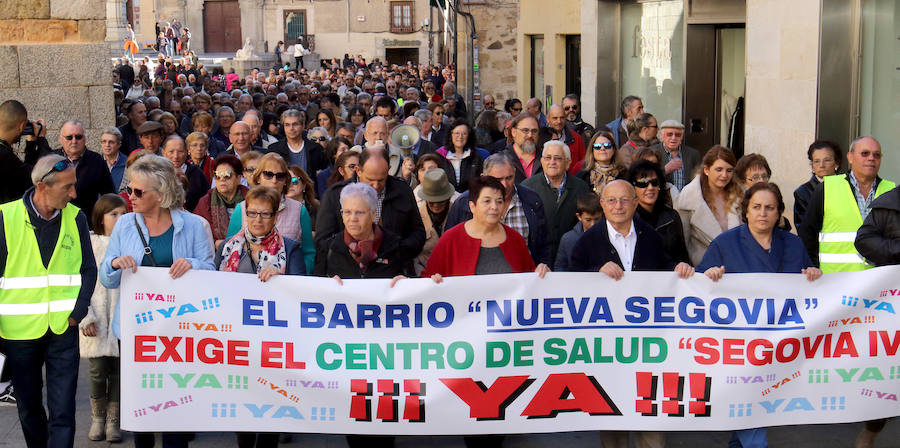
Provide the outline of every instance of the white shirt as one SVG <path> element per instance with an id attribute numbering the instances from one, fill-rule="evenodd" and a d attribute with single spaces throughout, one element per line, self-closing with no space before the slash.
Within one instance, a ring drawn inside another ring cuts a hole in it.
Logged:
<path id="1" fill-rule="evenodd" d="M 609 221 L 606 221 L 609 241 L 616 250 L 622 263 L 624 270 L 630 272 L 632 269 L 635 247 L 637 242 L 637 236 L 634 230 L 634 224 L 632 221 L 628 235 L 622 235 L 611 225 Z"/>

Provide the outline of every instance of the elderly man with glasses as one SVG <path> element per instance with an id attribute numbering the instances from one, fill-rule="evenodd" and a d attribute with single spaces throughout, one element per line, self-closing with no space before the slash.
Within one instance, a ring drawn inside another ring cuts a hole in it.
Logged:
<path id="1" fill-rule="evenodd" d="M 87 216 L 91 215 L 95 203 L 104 193 L 117 193 L 117 187 L 113 182 L 108 166 L 102 155 L 96 152 L 87 150 L 84 126 L 80 121 L 71 120 L 64 123 L 59 132 L 59 142 L 62 148 L 52 151 L 55 153 L 66 158 L 75 169 L 76 179 L 75 191 L 77 195 L 71 202 L 82 210 Z"/>
<path id="2" fill-rule="evenodd" d="M 658 155 L 660 161 L 664 164 L 666 181 L 672 184 L 679 191 L 692 180 L 701 161 L 701 155 L 697 149 L 684 145 L 684 125 L 676 120 L 665 120 L 659 127 L 659 143 L 651 147 Z"/>

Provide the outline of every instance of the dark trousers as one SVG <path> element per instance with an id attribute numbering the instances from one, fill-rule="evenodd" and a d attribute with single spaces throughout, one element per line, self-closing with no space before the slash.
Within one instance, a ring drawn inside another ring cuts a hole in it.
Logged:
<path id="1" fill-rule="evenodd" d="M 280 433 L 254 433 L 242 432 L 236 434 L 238 448 L 274 448 L 278 446 Z"/>
<path id="2" fill-rule="evenodd" d="M 162 448 L 187 448 L 189 443 L 189 437 L 187 433 L 167 432 L 162 434 Z M 139 433 L 133 433 L 134 439 L 134 444 L 135 448 L 152 448 L 155 443 L 155 433 L 143 432 Z"/>
<path id="3" fill-rule="evenodd" d="M 111 402 L 120 402 L 120 357 L 105 357 L 89 358 L 91 386 L 90 398 L 94 399 L 107 400 Z"/>
<path id="4" fill-rule="evenodd" d="M 44 336 L 33 340 L 2 340 L 2 348 L 7 357 L 6 363 L 9 368 L 18 410 L 19 418 L 28 448 L 48 447 L 52 448 L 73 447 L 75 432 L 75 400 L 79 360 L 79 352 L 77 327 L 69 327 L 63 334 L 57 335 L 48 329 Z M 44 408 L 42 395 L 43 383 L 41 375 L 43 366 L 46 366 L 47 406 L 49 410 L 49 420 Z"/>
<path id="5" fill-rule="evenodd" d="M 295 57 L 296 69 L 296 70 L 299 74 L 301 68 L 303 68 L 303 60 L 302 56 L 298 56 L 300 57 Z"/>

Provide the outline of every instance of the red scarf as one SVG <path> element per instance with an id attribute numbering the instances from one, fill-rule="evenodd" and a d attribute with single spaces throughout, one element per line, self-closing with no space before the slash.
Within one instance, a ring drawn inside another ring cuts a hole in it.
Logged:
<path id="1" fill-rule="evenodd" d="M 374 236 L 372 239 L 359 241 L 352 237 L 349 232 L 345 229 L 344 236 L 344 241 L 347 245 L 351 255 L 358 264 L 361 271 L 365 271 L 369 264 L 376 259 L 378 250 L 383 239 L 383 233 L 379 226 L 373 224 Z"/>

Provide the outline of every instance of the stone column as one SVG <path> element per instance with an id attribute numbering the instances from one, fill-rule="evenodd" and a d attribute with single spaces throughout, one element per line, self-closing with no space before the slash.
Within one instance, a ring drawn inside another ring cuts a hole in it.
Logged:
<path id="1" fill-rule="evenodd" d="M 241 25 L 242 41 L 242 47 L 249 37 L 254 48 L 254 52 L 262 54 L 266 51 L 263 32 L 263 6 L 264 0 L 240 0 L 239 3 L 241 11 Z"/>
<path id="2" fill-rule="evenodd" d="M 85 123 L 88 148 L 99 151 L 99 134 L 102 127 L 114 125 L 114 110 L 111 80 L 111 64 L 108 44 L 104 41 L 107 33 L 106 18 L 106 0 L 13 0 L 0 9 L 0 74 L 0 102 L 12 99 L 20 101 L 27 107 L 30 119 L 44 119 L 48 128 L 47 137 L 52 147 L 58 146 L 58 130 L 66 120 L 77 119 Z"/>
<path id="3" fill-rule="evenodd" d="M 745 153 L 760 153 L 766 157 L 773 170 L 773 182 L 781 185 L 786 207 L 785 214 L 792 218 L 793 203 L 792 188 L 806 181 L 810 175 L 806 149 L 816 136 L 816 123 L 819 29 L 821 4 L 819 0 L 797 0 L 786 3 L 779 0 L 748 0 L 746 31 L 746 82 Z M 780 112 L 773 114 L 773 107 L 777 104 Z"/>
<path id="4" fill-rule="evenodd" d="M 125 26 L 127 21 L 127 17 L 125 11 L 125 0 L 106 0 L 106 41 L 109 42 L 111 47 L 116 47 L 121 49 L 123 42 L 126 30 Z"/>
<path id="5" fill-rule="evenodd" d="M 203 16 L 204 0 L 187 0 L 187 4 L 185 10 L 184 24 L 191 30 L 191 47 L 194 52 L 198 54 L 204 51 L 204 27 Z"/>

